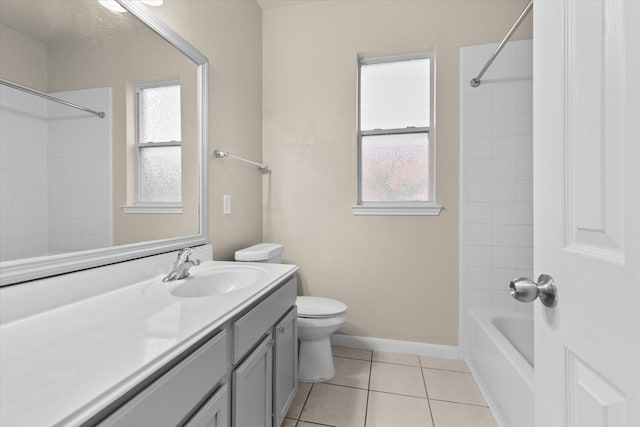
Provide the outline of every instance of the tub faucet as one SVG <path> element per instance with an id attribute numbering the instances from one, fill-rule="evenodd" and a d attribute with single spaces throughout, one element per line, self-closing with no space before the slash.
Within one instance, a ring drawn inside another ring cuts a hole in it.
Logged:
<path id="1" fill-rule="evenodd" d="M 192 248 L 183 248 L 178 252 L 176 260 L 171 271 L 163 278 L 162 282 L 168 282 L 183 279 L 189 276 L 190 272 L 189 271 L 191 268 L 200 264 L 200 261 L 196 259 L 191 259 L 191 257 L 193 250 Z"/>

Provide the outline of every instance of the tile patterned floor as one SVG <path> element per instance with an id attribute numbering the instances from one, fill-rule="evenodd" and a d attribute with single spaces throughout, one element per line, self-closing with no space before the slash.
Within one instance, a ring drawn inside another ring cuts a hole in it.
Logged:
<path id="1" fill-rule="evenodd" d="M 326 383 L 300 383 L 297 396 L 281 427 L 471 427 L 498 427 L 496 422 L 464 362 L 420 356 L 340 347 L 333 347 L 336 377 Z"/>

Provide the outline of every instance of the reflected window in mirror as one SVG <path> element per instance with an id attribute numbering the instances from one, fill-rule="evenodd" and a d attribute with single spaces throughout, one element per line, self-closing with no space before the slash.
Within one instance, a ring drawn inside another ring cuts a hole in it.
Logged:
<path id="1" fill-rule="evenodd" d="M 181 119 L 180 86 L 179 82 L 171 81 L 136 85 L 136 121 L 137 125 L 136 140 L 137 164 L 137 203 L 171 207 L 179 206 L 182 202 L 181 185 Z"/>

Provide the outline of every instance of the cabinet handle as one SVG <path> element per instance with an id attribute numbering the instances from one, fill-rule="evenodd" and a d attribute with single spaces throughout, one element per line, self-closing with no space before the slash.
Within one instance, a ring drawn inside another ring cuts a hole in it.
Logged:
<path id="1" fill-rule="evenodd" d="M 268 342 L 268 345 L 272 347 L 274 346 L 275 342 L 275 340 L 274 339 L 270 339 Z"/>
<path id="2" fill-rule="evenodd" d="M 279 333 L 284 334 L 286 330 L 287 329 L 283 326 L 281 326 L 277 328 L 278 332 L 281 332 Z"/>

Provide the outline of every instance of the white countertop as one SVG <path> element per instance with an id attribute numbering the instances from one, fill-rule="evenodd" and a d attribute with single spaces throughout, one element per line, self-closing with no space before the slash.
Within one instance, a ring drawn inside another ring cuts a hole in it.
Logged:
<path id="1" fill-rule="evenodd" d="M 252 264 L 267 269 L 267 276 L 259 284 L 226 294 L 211 297 L 183 298 L 160 292 L 148 292 L 149 286 L 160 280 L 161 276 L 125 287 L 0 326 L 0 424 L 4 427 L 25 426 L 78 425 L 86 420 L 202 338 L 257 301 L 283 279 L 290 276 L 297 270 L 297 266 L 282 264 Z M 228 265 L 235 263 L 211 261 L 215 264 Z"/>

